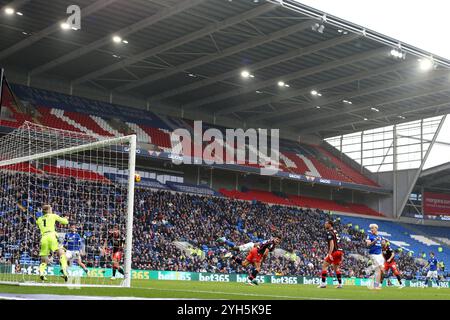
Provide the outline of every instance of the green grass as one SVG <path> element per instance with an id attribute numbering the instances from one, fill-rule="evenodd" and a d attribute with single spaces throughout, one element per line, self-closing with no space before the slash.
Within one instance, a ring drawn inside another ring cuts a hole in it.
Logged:
<path id="1" fill-rule="evenodd" d="M 288 285 L 262 284 L 258 286 L 251 286 L 241 283 L 232 283 L 173 281 L 143 280 L 132 280 L 132 288 L 92 288 L 70 289 L 66 287 L 28 287 L 8 285 L 0 285 L 0 293 L 26 294 L 46 294 L 88 296 L 132 297 L 151 298 L 179 298 L 202 299 L 262 299 L 266 300 L 283 299 L 342 299 L 385 300 L 403 299 L 426 300 L 450 300 L 450 289 L 422 288 L 384 288 L 379 291 L 370 290 L 365 287 L 348 286 L 341 290 L 330 287 L 323 289 L 319 289 L 311 285 Z"/>

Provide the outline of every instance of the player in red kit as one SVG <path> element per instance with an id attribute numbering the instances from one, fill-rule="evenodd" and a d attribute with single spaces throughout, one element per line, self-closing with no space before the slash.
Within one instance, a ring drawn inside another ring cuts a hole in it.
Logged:
<path id="1" fill-rule="evenodd" d="M 328 253 L 324 260 L 322 267 L 321 278 L 321 283 L 318 288 L 326 288 L 326 282 L 328 267 L 332 265 L 336 275 L 338 282 L 338 286 L 335 288 L 342 288 L 342 277 L 340 267 L 343 257 L 343 250 L 339 246 L 340 240 L 339 236 L 337 232 L 333 227 L 333 222 L 329 220 L 325 222 L 326 235 L 326 239 L 328 246 Z"/>
<path id="2" fill-rule="evenodd" d="M 272 252 L 281 241 L 281 237 L 275 237 L 270 240 L 259 243 L 252 248 L 249 252 L 244 262 L 240 257 L 235 257 L 234 260 L 236 263 L 240 264 L 245 268 L 252 264 L 253 267 L 249 273 L 247 281 L 248 285 L 258 285 L 258 281 L 256 279 L 257 274 L 260 272 L 262 264 L 265 260 L 271 251 Z"/>
<path id="3" fill-rule="evenodd" d="M 395 255 L 394 251 L 390 248 L 389 244 L 386 240 L 382 240 L 381 242 L 382 248 L 382 253 L 385 260 L 384 267 L 384 274 L 386 274 L 391 270 L 397 279 L 399 283 L 399 287 L 403 289 L 404 286 L 401 279 L 401 275 L 397 265 L 395 261 Z"/>
<path id="4" fill-rule="evenodd" d="M 122 267 L 120 265 L 122 259 L 123 253 L 124 241 L 120 234 L 120 232 L 118 226 L 115 226 L 112 231 L 108 232 L 110 233 L 109 237 L 109 243 L 112 248 L 112 276 L 111 280 L 115 280 L 116 271 L 118 271 L 123 275 L 124 275 L 124 271 Z M 106 248 L 106 243 L 105 246 Z"/>

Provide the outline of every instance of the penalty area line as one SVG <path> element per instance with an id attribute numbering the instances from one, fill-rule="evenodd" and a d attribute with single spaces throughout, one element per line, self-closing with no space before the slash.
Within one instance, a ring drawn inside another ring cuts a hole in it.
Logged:
<path id="1" fill-rule="evenodd" d="M 289 299 L 293 299 L 316 300 L 343 300 L 338 298 L 328 298 L 310 297 L 300 296 L 278 295 L 261 294 L 253 293 L 245 293 L 225 292 L 217 291 L 199 290 L 177 289 L 156 288 L 148 287 L 132 287 L 138 289 L 148 290 L 161 291 L 178 292 L 197 293 L 218 294 L 222 295 L 245 296 L 259 297 Z"/>

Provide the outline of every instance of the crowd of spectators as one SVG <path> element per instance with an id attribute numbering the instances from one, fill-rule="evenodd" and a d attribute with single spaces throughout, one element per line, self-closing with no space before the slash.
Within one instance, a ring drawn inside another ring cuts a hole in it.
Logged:
<path id="1" fill-rule="evenodd" d="M 140 268 L 148 269 L 222 273 L 245 272 L 241 267 L 225 256 L 227 250 L 217 239 L 222 236 L 238 244 L 269 239 L 275 234 L 282 236 L 281 248 L 286 253 L 276 255 L 272 253 L 262 269 L 264 274 L 314 276 L 319 274 L 323 259 L 326 254 L 326 246 L 324 224 L 326 219 L 334 219 L 337 231 L 341 234 L 343 247 L 346 253 L 343 268 L 345 276 L 366 277 L 366 270 L 368 266 L 365 242 L 366 234 L 352 227 L 341 224 L 339 220 L 319 210 L 315 210 L 247 202 L 225 198 L 214 198 L 207 196 L 183 194 L 160 191 L 138 190 L 135 216 L 138 226 L 134 228 L 134 262 Z M 415 275 L 420 268 L 413 257 L 399 252 L 398 257 L 400 267 L 408 274 Z M 195 251 L 183 250 L 176 246 L 176 242 L 188 243 L 201 250 Z"/>
<path id="2" fill-rule="evenodd" d="M 335 227 L 341 236 L 341 244 L 346 253 L 342 268 L 345 276 L 366 277 L 367 258 L 364 233 L 350 226 L 341 224 L 338 218 L 318 210 L 289 207 L 215 197 L 136 188 L 133 233 L 132 267 L 136 269 L 187 271 L 195 272 L 244 273 L 244 269 L 225 256 L 228 251 L 217 239 L 222 236 L 238 244 L 269 239 L 275 234 L 282 236 L 281 251 L 271 254 L 262 269 L 262 274 L 309 276 L 318 276 L 326 250 L 324 221 L 331 218 L 335 220 Z M 38 263 L 39 235 L 34 219 L 39 215 L 42 204 L 50 203 L 58 214 L 68 217 L 70 222 L 76 224 L 79 232 L 85 240 L 85 260 L 88 267 L 110 267 L 111 263 L 107 248 L 109 231 L 117 224 L 125 234 L 126 191 L 123 187 L 94 182 L 84 182 L 58 176 L 35 177 L 18 173 L 7 175 L 0 188 L 0 263 Z M 421 267 L 413 257 L 403 253 L 397 257 L 400 268 L 406 277 L 413 278 L 420 274 Z M 69 229 L 60 228 L 61 233 Z"/>

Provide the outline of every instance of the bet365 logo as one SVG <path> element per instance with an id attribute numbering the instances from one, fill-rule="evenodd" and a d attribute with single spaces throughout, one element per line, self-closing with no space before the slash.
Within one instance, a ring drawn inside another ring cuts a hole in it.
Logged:
<path id="1" fill-rule="evenodd" d="M 81 10 L 79 6 L 77 5 L 69 5 L 71 6 L 67 7 L 66 13 L 70 15 L 68 17 L 65 22 L 71 29 L 76 30 L 80 30 L 81 28 Z"/>

